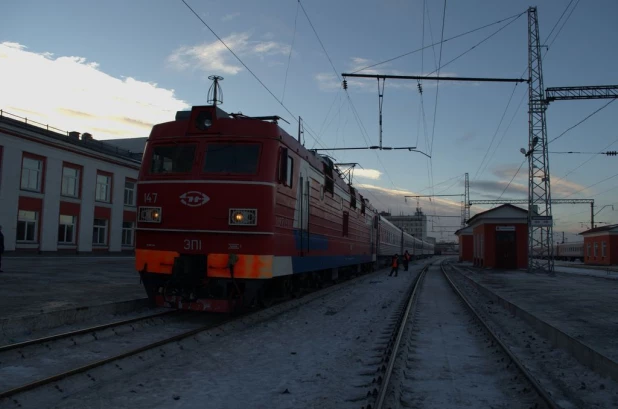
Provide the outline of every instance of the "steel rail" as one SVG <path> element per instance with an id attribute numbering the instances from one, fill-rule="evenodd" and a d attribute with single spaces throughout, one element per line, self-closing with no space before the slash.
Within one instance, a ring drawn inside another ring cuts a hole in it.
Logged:
<path id="1" fill-rule="evenodd" d="M 492 330 L 455 284 L 448 275 L 445 268 L 446 260 L 444 260 L 440 266 L 443 274 L 454 291 L 464 303 L 468 309 L 491 337 L 501 348 L 516 366 L 550 409 L 561 409 L 561 406 L 554 402 L 554 401 L 545 390 L 527 369 L 523 365 L 521 362 L 499 338 L 496 333 Z M 453 269 L 456 267 L 449 266 Z"/>
<path id="2" fill-rule="evenodd" d="M 133 323 L 139 321 L 179 312 L 176 310 L 168 310 L 170 311 L 165 311 L 146 316 L 133 318 L 109 323 L 67 332 L 16 343 L 0 346 L 0 353 L 15 349 L 42 343 L 49 342 L 73 336 L 85 334 L 90 332 L 94 332 L 109 328 Z"/>
<path id="3" fill-rule="evenodd" d="M 202 326 L 146 345 L 109 357 L 54 375 L 4 391 L 0 391 L 0 402 L 4 399 L 10 398 L 15 395 L 46 385 L 109 363 L 125 358 L 177 341 L 187 338 L 205 331 L 220 327 L 233 321 L 246 318 L 263 311 L 262 309 L 256 311 L 238 316 L 226 318 L 219 321 Z M 316 293 L 324 292 L 323 296 L 330 294 L 327 289 L 345 284 L 351 284 L 363 278 L 367 278 L 377 272 L 367 273 L 349 279 L 342 283 L 328 286 L 324 289 L 311 292 Z M 270 308 L 288 303 L 287 301 L 278 302 L 269 307 Z M 173 309 L 171 312 L 177 311 Z"/>
<path id="4" fill-rule="evenodd" d="M 376 400 L 375 409 L 382 409 L 389 384 L 390 378 L 392 374 L 400 345 L 410 313 L 417 297 L 415 296 L 423 280 L 425 275 L 432 263 L 428 263 L 421 270 L 414 283 L 404 312 L 402 315 L 397 333 L 390 357 L 380 389 Z"/>

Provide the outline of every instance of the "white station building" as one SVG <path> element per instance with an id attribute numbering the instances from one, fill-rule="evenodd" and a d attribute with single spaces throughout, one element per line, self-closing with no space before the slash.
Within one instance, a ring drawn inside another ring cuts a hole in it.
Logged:
<path id="1" fill-rule="evenodd" d="M 4 112 L 0 110 L 0 222 L 5 239 L 5 251 L 51 252 L 62 251 L 77 253 L 98 251 L 109 252 L 133 251 L 136 214 L 136 184 L 142 153 L 119 148 L 111 144 L 94 140 L 89 133 L 66 132 Z"/>

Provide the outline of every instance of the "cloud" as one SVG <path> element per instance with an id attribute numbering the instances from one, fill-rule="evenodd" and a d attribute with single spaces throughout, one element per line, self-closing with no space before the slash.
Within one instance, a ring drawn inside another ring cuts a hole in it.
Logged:
<path id="1" fill-rule="evenodd" d="M 418 201 L 421 209 L 428 217 L 428 236 L 451 240 L 456 237 L 452 234 L 460 227 L 461 221 L 461 203 L 440 198 L 434 198 L 430 201 L 426 198 L 422 198 Z M 356 186 L 364 197 L 368 198 L 372 205 L 379 211 L 389 211 L 392 215 L 397 215 L 401 214 L 410 215 L 415 213 L 417 206 L 417 201 L 413 198 L 409 198 L 405 201 L 403 196 L 412 196 L 417 193 L 404 189 L 394 188 L 385 188 L 378 185 L 357 183 Z M 437 216 L 450 216 L 448 217 L 435 217 Z M 476 206 L 472 207 L 476 210 Z"/>
<path id="2" fill-rule="evenodd" d="M 173 120 L 176 111 L 186 109 L 189 105 L 175 96 L 174 90 L 161 88 L 155 83 L 141 81 L 131 77 L 116 78 L 100 70 L 100 65 L 78 56 L 59 56 L 54 58 L 52 53 L 29 51 L 26 46 L 17 43 L 3 42 L 0 46 L 0 70 L 3 74 L 0 78 L 0 108 L 15 114 L 68 131 L 91 132 L 95 138 L 100 139 L 123 137 L 143 137 L 148 135 L 153 124 Z"/>
<path id="3" fill-rule="evenodd" d="M 204 71 L 208 73 L 219 72 L 232 75 L 236 75 L 244 69 L 240 63 L 237 63 L 235 59 L 228 49 L 219 41 L 215 41 L 192 46 L 182 46 L 173 51 L 167 60 L 175 68 L 181 70 L 191 69 Z M 251 41 L 249 33 L 233 33 L 223 39 L 227 46 L 240 56 L 257 56 L 263 58 L 268 56 L 285 55 L 289 53 L 290 46 L 273 41 Z"/>
<path id="4" fill-rule="evenodd" d="M 379 180 L 382 174 L 383 173 L 379 171 L 374 169 L 355 169 L 353 174 L 355 179 L 356 178 L 362 178 L 374 180 Z"/>
<path id="5" fill-rule="evenodd" d="M 236 13 L 230 13 L 225 15 L 220 19 L 224 22 L 227 22 L 232 20 L 240 16 L 241 13 L 239 12 L 234 12 Z"/>
<path id="6" fill-rule="evenodd" d="M 527 165 L 524 164 L 517 175 L 509 185 L 509 183 L 520 165 L 508 164 L 502 164 L 492 167 L 491 173 L 500 180 L 492 180 L 486 179 L 482 180 L 470 181 L 470 188 L 482 193 L 485 198 L 497 199 L 508 186 L 508 188 L 502 197 L 506 199 L 525 199 L 528 195 L 528 176 Z M 585 195 L 588 191 L 583 185 L 563 179 L 561 180 L 551 180 L 551 193 L 553 198 L 560 198 L 578 192 Z M 536 176 L 541 177 L 542 173 Z M 472 196 L 472 201 L 476 198 Z"/>

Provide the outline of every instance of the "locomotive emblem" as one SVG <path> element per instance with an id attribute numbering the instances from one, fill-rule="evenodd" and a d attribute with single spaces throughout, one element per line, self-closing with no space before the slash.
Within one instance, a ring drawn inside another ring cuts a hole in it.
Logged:
<path id="1" fill-rule="evenodd" d="M 205 194 L 201 192 L 195 191 L 191 191 L 184 193 L 179 197 L 182 204 L 192 207 L 198 207 L 203 205 L 209 201 L 209 197 Z"/>

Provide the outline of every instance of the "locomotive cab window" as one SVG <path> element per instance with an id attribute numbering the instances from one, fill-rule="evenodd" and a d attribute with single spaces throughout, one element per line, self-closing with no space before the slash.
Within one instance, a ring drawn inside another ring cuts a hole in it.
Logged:
<path id="1" fill-rule="evenodd" d="M 150 172 L 152 174 L 183 173 L 190 172 L 192 168 L 195 154 L 195 145 L 178 144 L 176 145 L 170 145 L 154 146 L 152 154 Z"/>
<path id="2" fill-rule="evenodd" d="M 209 143 L 206 148 L 203 169 L 203 173 L 220 173 L 243 174 L 253 174 L 257 173 L 260 148 L 259 144 L 214 143 L 213 143 Z"/>

